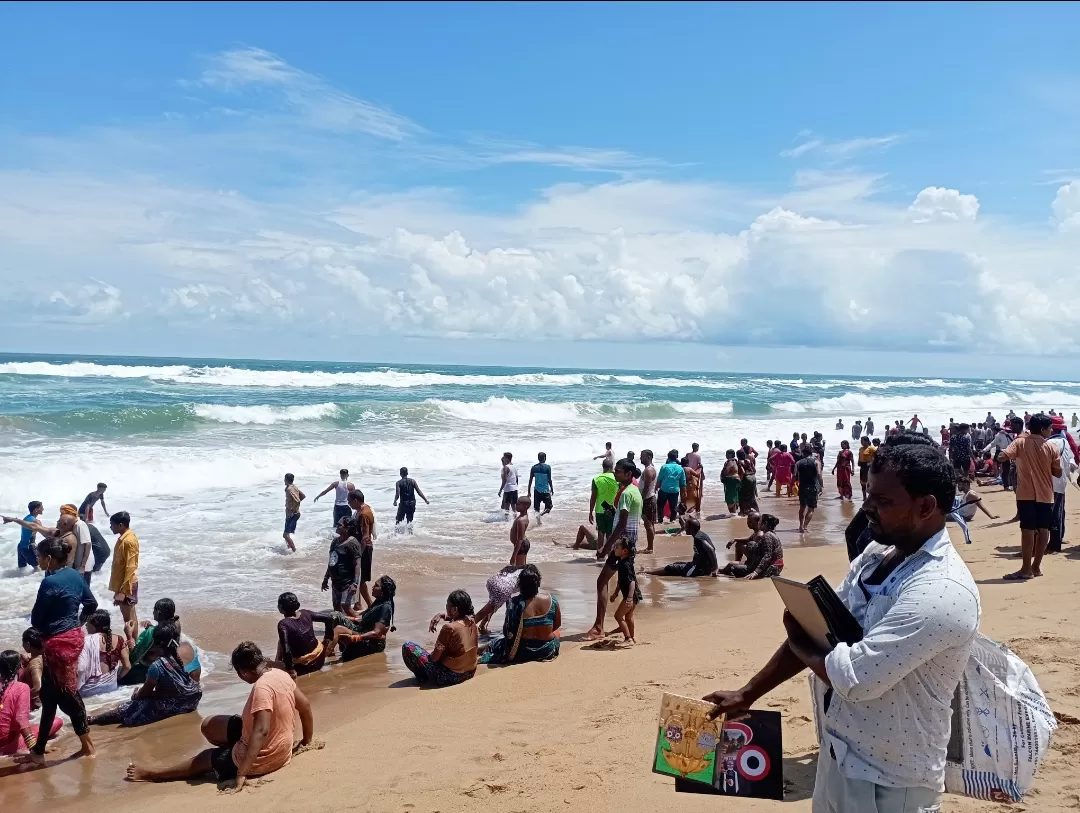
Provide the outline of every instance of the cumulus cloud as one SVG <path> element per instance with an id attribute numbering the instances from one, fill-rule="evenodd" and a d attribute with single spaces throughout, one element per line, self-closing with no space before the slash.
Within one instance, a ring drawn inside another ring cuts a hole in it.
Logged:
<path id="1" fill-rule="evenodd" d="M 1056 222 L 1062 229 L 1073 228 L 1080 228 L 1080 182 L 1075 180 L 1062 186 L 1058 189 L 1052 205 L 1053 216 Z"/>
<path id="2" fill-rule="evenodd" d="M 212 59 L 198 86 L 238 94 L 255 87 L 278 91 L 289 114 L 275 124 L 300 138 L 312 128 L 299 114 L 331 127 L 361 130 L 362 140 L 329 145 L 325 156 L 292 156 L 305 170 L 305 185 L 254 187 L 246 193 L 209 184 L 170 182 L 160 173 L 89 172 L 90 166 L 115 165 L 132 150 L 116 150 L 78 172 L 53 169 L 0 171 L 0 281 L 8 291 L 36 302 L 41 315 L 85 328 L 122 318 L 162 328 L 178 325 L 201 330 L 305 330 L 329 337 L 485 337 L 513 342 L 558 339 L 621 341 L 693 340 L 707 343 L 910 350 L 934 348 L 1045 352 L 1072 349 L 1080 332 L 1080 303 L 1075 296 L 1080 229 L 1026 229 L 1002 219 L 979 219 L 979 200 L 952 188 L 926 187 L 913 201 L 892 199 L 884 175 L 836 167 L 799 170 L 787 188 L 769 191 L 716 181 L 666 179 L 658 162 L 652 178 L 635 176 L 650 165 L 629 152 L 476 140 L 473 166 L 531 162 L 564 168 L 557 181 L 482 207 L 470 201 L 467 180 L 423 185 L 346 182 L 324 166 L 382 143 L 422 142 L 431 135 L 383 108 L 362 103 L 266 52 L 241 48 Z M 802 154 L 846 156 L 896 143 L 893 136 L 833 143 L 807 135 Z M 1076 184 L 1062 186 L 1053 205 L 1055 223 L 1071 224 L 1080 211 Z M 203 163 L 225 169 L 234 155 L 193 135 Z M 1015 279 L 1037 275 L 1047 286 L 1015 296 Z M 577 171 L 620 167 L 623 177 L 605 182 Z M 40 313 L 18 310 L 4 324 L 32 327 Z M 338 112 L 312 112 L 329 97 Z"/>
<path id="3" fill-rule="evenodd" d="M 975 195 L 961 193 L 957 190 L 938 187 L 927 187 L 918 193 L 908 210 L 915 222 L 923 223 L 934 221 L 975 221 L 979 211 L 979 201 Z"/>

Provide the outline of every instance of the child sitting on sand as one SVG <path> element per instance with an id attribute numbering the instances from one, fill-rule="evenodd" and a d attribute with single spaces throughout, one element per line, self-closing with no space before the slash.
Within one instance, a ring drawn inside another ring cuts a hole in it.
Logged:
<path id="1" fill-rule="evenodd" d="M 621 592 L 623 600 L 615 612 L 615 619 L 624 638 L 619 648 L 635 645 L 635 635 L 634 612 L 637 604 L 643 599 L 636 578 L 634 558 L 630 547 L 625 539 L 620 539 L 615 545 L 614 554 L 618 561 L 616 566 L 617 580 L 617 588 L 610 598 L 611 603 L 615 602 Z"/>

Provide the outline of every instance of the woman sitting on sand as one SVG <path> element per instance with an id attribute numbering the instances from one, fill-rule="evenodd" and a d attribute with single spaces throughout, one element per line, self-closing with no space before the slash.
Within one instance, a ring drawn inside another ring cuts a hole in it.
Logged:
<path id="1" fill-rule="evenodd" d="M 481 662 L 491 664 L 505 664 L 528 661 L 544 661 L 553 659 L 559 655 L 560 643 L 557 632 L 562 623 L 558 601 L 554 596 L 540 591 L 542 577 L 535 565 L 528 564 L 522 569 L 518 577 L 519 593 L 511 599 L 507 605 L 502 637 L 496 638 L 482 655 Z"/>
<path id="2" fill-rule="evenodd" d="M 329 614 L 312 614 L 312 620 L 334 624 L 332 635 L 326 642 L 326 657 L 330 656 L 340 647 L 342 661 L 348 661 L 361 657 L 385 651 L 387 632 L 394 631 L 393 620 L 395 605 L 396 584 L 391 577 L 384 575 L 373 586 L 373 604 L 357 618 L 350 618 L 343 613 L 337 612 Z"/>
<path id="3" fill-rule="evenodd" d="M 276 658 L 293 677 L 320 671 L 324 665 L 326 656 L 323 642 L 316 636 L 313 625 L 314 618 L 312 611 L 300 609 L 300 604 L 295 594 L 290 592 L 280 594 L 277 603 L 278 611 L 284 616 L 277 626 L 278 636 L 278 644 Z"/>
<path id="4" fill-rule="evenodd" d="M 148 656 L 153 643 L 154 624 L 170 623 L 174 625 L 178 633 L 182 632 L 174 601 L 169 598 L 162 598 L 155 603 L 153 610 L 153 622 L 143 622 L 141 632 L 130 652 L 131 669 L 126 673 L 120 676 L 119 685 L 143 685 L 150 663 Z M 193 644 L 181 640 L 177 651 L 187 673 L 196 683 L 201 681 L 201 664 L 198 650 Z"/>
<path id="5" fill-rule="evenodd" d="M 445 614 L 441 614 L 432 619 L 429 630 L 432 634 L 440 621 L 446 622 L 440 631 L 434 648 L 430 653 L 413 642 L 406 642 L 402 648 L 403 660 L 421 685 L 446 686 L 458 684 L 473 677 L 478 661 L 478 628 L 473 616 L 473 604 L 468 592 L 457 590 L 448 595 Z"/>
<path id="6" fill-rule="evenodd" d="M 78 665 L 79 694 L 84 698 L 107 693 L 117 689 L 118 679 L 127 673 L 131 668 L 126 641 L 123 636 L 114 635 L 111 630 L 111 616 L 107 610 L 98 609 L 91 614 L 85 623 L 86 632 L 83 649 Z"/>
<path id="7" fill-rule="evenodd" d="M 746 580 L 753 580 L 778 576 L 783 568 L 783 550 L 779 538 L 774 532 L 779 520 L 771 514 L 761 514 L 758 523 L 759 533 L 745 541 L 745 564 L 729 563 L 719 570 L 718 574 Z"/>
<path id="8" fill-rule="evenodd" d="M 29 749 L 36 742 L 37 728 L 30 725 L 31 698 L 31 687 L 17 679 L 21 661 L 18 653 L 11 649 L 0 653 L 0 756 L 9 756 Z M 58 733 L 62 725 L 62 720 L 55 717 L 52 727 L 52 737 Z"/>
<path id="9" fill-rule="evenodd" d="M 149 654 L 153 661 L 148 669 L 145 683 L 134 692 L 131 700 L 91 718 L 89 722 L 95 725 L 119 724 L 126 727 L 142 726 L 196 710 L 202 697 L 202 688 L 186 671 L 178 652 L 180 633 L 175 624 L 165 622 L 153 628 L 153 643 Z"/>

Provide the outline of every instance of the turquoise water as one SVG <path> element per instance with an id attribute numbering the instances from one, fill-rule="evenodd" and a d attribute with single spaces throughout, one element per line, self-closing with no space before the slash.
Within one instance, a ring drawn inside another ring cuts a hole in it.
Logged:
<path id="1" fill-rule="evenodd" d="M 835 420 L 873 417 L 879 428 L 917 412 L 932 427 L 950 419 L 981 421 L 986 413 L 1056 408 L 1069 414 L 1080 409 L 1080 382 L 664 373 L 628 371 L 399 366 L 361 364 L 92 357 L 0 356 L 0 510 L 23 515 L 28 500 L 42 500 L 49 520 L 64 501 L 78 503 L 99 479 L 108 483 L 108 509 L 129 511 L 143 544 L 141 579 L 151 600 L 166 591 L 176 599 L 213 607 L 264 607 L 281 590 L 294 589 L 304 601 L 320 601 L 316 576 L 324 564 L 332 497 L 313 505 L 310 499 L 346 466 L 380 519 L 379 557 L 407 568 L 413 553 L 444 555 L 497 564 L 507 557 L 507 530 L 496 498 L 501 453 L 512 451 L 524 483 L 538 450 L 547 452 L 554 474 L 557 507 L 544 526 L 545 537 L 571 537 L 585 515 L 594 455 L 610 440 L 620 455 L 629 449 L 685 449 L 699 441 L 707 470 L 717 468 L 724 452 L 745 436 L 760 449 L 768 437 L 789 439 L 792 432 L 824 431 L 832 449 L 847 433 L 834 430 Z M 14 644 L 32 605 L 38 580 L 15 572 L 16 528 L 0 528 L 0 644 Z M 408 466 L 433 503 L 419 508 L 414 535 L 393 534 L 392 491 L 399 466 Z M 297 537 L 300 551 L 288 557 L 281 539 L 283 473 L 291 470 L 308 496 Z M 533 559 L 572 558 L 570 552 L 548 545 L 534 547 Z M 105 579 L 94 587 L 104 600 Z"/>

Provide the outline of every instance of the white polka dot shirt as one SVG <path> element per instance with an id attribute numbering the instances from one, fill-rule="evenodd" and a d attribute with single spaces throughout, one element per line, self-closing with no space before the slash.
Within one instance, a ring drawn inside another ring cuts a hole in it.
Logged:
<path id="1" fill-rule="evenodd" d="M 891 787 L 923 787 L 943 791 L 946 753 L 951 727 L 951 704 L 978 629 L 981 609 L 977 587 L 966 565 L 944 529 L 904 562 L 880 585 L 864 585 L 891 548 L 872 543 L 855 561 L 837 593 L 864 629 L 864 640 L 852 646 L 841 643 L 826 657 L 826 670 L 833 688 L 827 713 L 824 708 L 827 685 L 811 677 L 822 758 L 835 758 L 842 776 Z"/>

